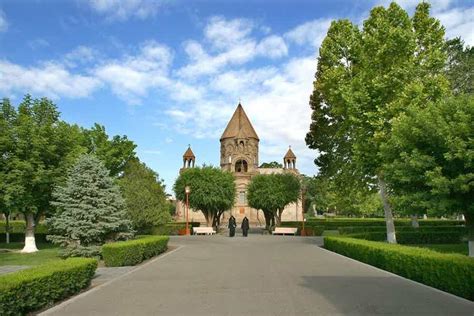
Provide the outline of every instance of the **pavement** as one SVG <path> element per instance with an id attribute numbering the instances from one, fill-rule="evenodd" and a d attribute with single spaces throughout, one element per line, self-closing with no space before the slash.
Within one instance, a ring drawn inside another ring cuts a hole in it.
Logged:
<path id="1" fill-rule="evenodd" d="M 172 237 L 170 243 L 175 249 L 113 279 L 56 306 L 40 315 L 282 315 L 474 315 L 474 303 L 400 277 L 317 247 L 323 242 L 319 237 L 307 237 L 251 235 L 247 238 L 239 237 L 231 238 L 219 236 L 189 236 Z"/>

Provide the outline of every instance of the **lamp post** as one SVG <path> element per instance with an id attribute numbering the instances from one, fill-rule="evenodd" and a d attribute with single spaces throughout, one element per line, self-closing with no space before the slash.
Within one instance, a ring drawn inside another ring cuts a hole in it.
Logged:
<path id="1" fill-rule="evenodd" d="M 191 191 L 190 187 L 189 186 L 185 186 L 186 202 L 186 222 L 185 235 L 189 236 L 190 235 L 189 222 L 189 195 Z"/>
<path id="2" fill-rule="evenodd" d="M 301 236 L 306 236 L 305 225 L 304 211 L 305 203 L 305 198 L 306 188 L 304 185 L 302 188 L 302 227 Z"/>

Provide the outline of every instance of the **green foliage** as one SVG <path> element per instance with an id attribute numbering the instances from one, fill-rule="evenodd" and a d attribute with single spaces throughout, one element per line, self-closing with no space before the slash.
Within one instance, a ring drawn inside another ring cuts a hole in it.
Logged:
<path id="1" fill-rule="evenodd" d="M 343 255 L 366 263 L 416 281 L 442 290 L 474 301 L 474 260 L 461 255 L 451 254 L 442 254 L 431 250 L 414 247 L 404 246 L 344 237 L 326 237 L 324 242 L 325 248 Z"/>
<path id="2" fill-rule="evenodd" d="M 247 188 L 248 192 L 247 196 L 249 205 L 256 209 L 261 209 L 265 215 L 267 227 L 269 226 L 268 219 L 269 215 L 273 217 L 277 220 L 277 225 L 280 225 L 281 219 L 281 215 L 285 207 L 289 204 L 297 201 L 300 196 L 301 185 L 299 179 L 294 175 L 290 173 L 284 173 L 278 174 L 257 175 L 252 178 L 250 183 Z"/>
<path id="3" fill-rule="evenodd" d="M 437 233 L 448 232 L 458 232 L 466 237 L 468 233 L 468 228 L 464 226 L 453 226 L 455 225 L 447 226 L 421 226 L 417 228 L 410 226 L 400 226 L 396 224 L 396 228 L 397 232 L 433 232 Z M 386 230 L 385 225 L 381 226 L 347 226 L 337 227 L 341 235 L 354 234 L 362 233 L 383 232 Z"/>
<path id="4" fill-rule="evenodd" d="M 158 174 L 135 158 L 129 160 L 119 181 L 122 193 L 125 200 L 127 215 L 132 222 L 135 230 L 142 232 L 152 227 L 164 224 L 170 221 L 171 217 L 169 211 L 169 203 L 167 200 L 163 185 L 158 178 Z"/>
<path id="5" fill-rule="evenodd" d="M 202 211 L 205 217 L 208 227 L 212 225 L 215 217 L 219 217 L 223 212 L 232 208 L 234 204 L 236 193 L 234 178 L 233 174 L 211 166 L 200 167 L 187 169 L 182 172 L 176 181 L 173 188 L 177 199 L 183 202 L 186 200 L 185 191 L 185 187 L 189 186 L 191 190 L 189 197 L 189 201 L 190 207 L 196 211 Z"/>
<path id="6" fill-rule="evenodd" d="M 452 91 L 456 94 L 474 94 L 474 72 L 471 70 L 474 69 L 474 47 L 465 47 L 462 39 L 458 37 L 447 41 L 445 49 L 447 54 L 446 75 L 450 82 Z"/>
<path id="7" fill-rule="evenodd" d="M 46 235 L 41 234 L 36 238 L 37 246 L 39 251 L 31 253 L 21 253 L 20 251 L 24 246 L 24 233 L 18 239 L 17 243 L 13 237 L 10 244 L 0 243 L 0 249 L 11 249 L 15 251 L 0 252 L 0 266 L 6 266 L 10 265 L 19 266 L 34 266 L 56 261 L 61 260 L 60 253 L 60 248 L 56 245 L 44 242 L 41 237 L 46 237 Z M 16 234 L 13 234 L 14 237 Z"/>
<path id="8" fill-rule="evenodd" d="M 76 258 L 65 260 L 61 260 L 21 271 L 0 276 L 0 315 L 24 315 L 28 313 L 53 304 L 54 303 L 77 293 L 84 288 L 88 287 L 97 267 L 97 261 L 93 259 Z"/>
<path id="9" fill-rule="evenodd" d="M 55 216 L 46 220 L 51 230 L 48 239 L 64 248 L 64 256 L 96 256 L 100 254 L 100 246 L 108 241 L 131 238 L 132 234 L 131 223 L 127 218 L 119 188 L 114 182 L 114 179 L 109 176 L 109 172 L 104 166 L 101 161 L 91 155 L 82 155 L 68 173 L 66 185 L 57 188 L 54 193 L 54 204 L 57 210 Z"/>
<path id="10" fill-rule="evenodd" d="M 154 235 L 178 235 L 180 230 L 181 230 L 185 229 L 186 225 L 186 223 L 182 222 L 171 222 L 166 224 L 153 227 L 147 233 L 147 234 Z M 189 222 L 189 226 L 190 228 L 195 227 L 199 227 L 201 223 L 197 222 Z"/>
<path id="11" fill-rule="evenodd" d="M 397 230 L 397 241 L 401 244 L 441 244 L 460 243 L 463 241 L 467 234 L 465 230 L 456 230 L 437 232 L 439 231 L 406 231 L 402 230 L 402 231 Z M 377 241 L 386 241 L 386 235 L 384 231 L 378 232 L 369 232 L 365 233 L 353 234 L 348 235 L 349 237 L 368 240 Z"/>
<path id="12" fill-rule="evenodd" d="M 114 136 L 110 139 L 105 130 L 105 127 L 96 123 L 90 130 L 84 130 L 86 141 L 85 146 L 104 163 L 105 167 L 109 170 L 111 176 L 117 176 L 123 171 L 128 161 L 135 157 L 135 152 L 136 144 L 132 141 L 128 140 L 126 136 Z"/>
<path id="13" fill-rule="evenodd" d="M 323 233 L 326 227 L 311 223 L 305 223 L 305 229 L 306 235 L 311 236 L 322 236 Z M 300 222 L 286 222 L 286 221 L 281 223 L 282 228 L 283 227 L 294 227 L 298 228 L 297 235 L 301 234 L 302 227 L 302 223 Z"/>
<path id="14" fill-rule="evenodd" d="M 471 226 L 474 232 L 474 145 L 473 141 L 474 129 L 474 100 L 472 96 L 465 95 L 447 99 L 437 102 L 429 102 L 423 110 L 411 107 L 393 123 L 393 131 L 391 139 L 383 148 L 383 153 L 385 161 L 386 176 L 397 196 L 395 200 L 405 208 L 410 209 L 416 209 L 435 215 L 465 213 L 467 225 Z"/>
<path id="15" fill-rule="evenodd" d="M 283 168 L 283 166 L 282 164 L 275 161 L 271 161 L 273 162 L 265 162 L 260 165 L 259 168 Z"/>
<path id="16" fill-rule="evenodd" d="M 169 237 L 165 236 L 145 236 L 138 239 L 126 241 L 110 243 L 105 244 L 102 248 L 102 256 L 107 267 L 126 266 L 133 266 L 147 259 L 166 251 Z"/>

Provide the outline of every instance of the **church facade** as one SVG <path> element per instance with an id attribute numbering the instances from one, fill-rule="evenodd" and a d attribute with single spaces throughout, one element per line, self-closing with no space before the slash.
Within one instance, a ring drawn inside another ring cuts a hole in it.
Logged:
<path id="1" fill-rule="evenodd" d="M 296 166 L 296 157 L 290 148 L 283 158 L 283 168 L 259 168 L 259 138 L 240 102 L 220 138 L 220 165 L 221 169 L 233 173 L 235 177 L 236 187 L 236 200 L 233 208 L 224 213 L 221 223 L 227 223 L 229 217 L 233 215 L 240 224 L 245 215 L 253 226 L 265 226 L 265 219 L 262 211 L 251 208 L 247 202 L 247 187 L 254 175 L 289 172 L 299 176 Z M 301 220 L 302 212 L 302 203 L 298 201 L 287 206 L 282 214 L 282 221 L 294 221 Z M 196 158 L 191 148 L 188 148 L 183 156 L 183 167 L 180 172 L 188 168 L 193 168 Z M 185 207 L 181 202 L 177 201 L 176 216 L 179 221 L 185 220 Z M 189 220 L 205 223 L 205 218 L 201 212 L 189 211 Z"/>

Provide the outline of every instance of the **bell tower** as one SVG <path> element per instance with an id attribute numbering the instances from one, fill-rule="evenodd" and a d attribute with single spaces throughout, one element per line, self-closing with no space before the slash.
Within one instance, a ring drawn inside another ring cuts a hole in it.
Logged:
<path id="1" fill-rule="evenodd" d="M 259 139 L 254 129 L 241 104 L 239 103 L 223 134 L 220 139 L 221 145 L 221 155 L 220 164 L 222 169 L 233 172 L 237 174 L 257 173 L 258 165 L 258 153 Z"/>

